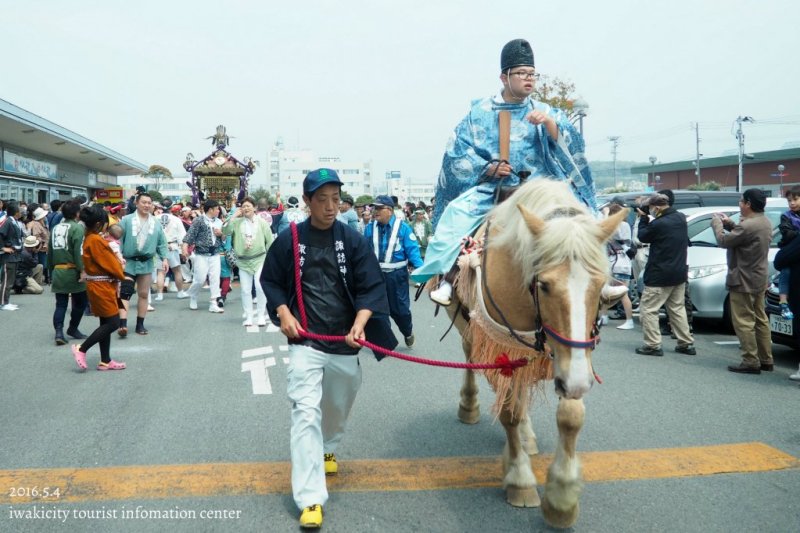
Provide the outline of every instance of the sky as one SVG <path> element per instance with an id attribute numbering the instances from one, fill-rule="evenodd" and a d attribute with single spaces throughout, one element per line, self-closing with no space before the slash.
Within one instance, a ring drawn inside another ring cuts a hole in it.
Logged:
<path id="1" fill-rule="evenodd" d="M 207 137 L 222 123 L 231 137 L 230 151 L 240 159 L 248 155 L 262 163 L 252 183 L 266 182 L 268 150 L 280 136 L 286 146 L 372 163 L 375 177 L 396 169 L 415 182 L 435 181 L 448 137 L 473 100 L 499 92 L 499 51 L 507 41 L 523 37 L 532 43 L 538 73 L 574 82 L 577 95 L 590 103 L 584 129 L 589 161 L 611 161 L 611 136 L 620 136 L 617 160 L 647 162 L 652 154 L 661 162 L 695 158 L 695 123 L 699 123 L 702 153 L 709 158 L 738 148 L 733 128 L 737 116 L 751 116 L 756 122 L 744 126 L 746 152 L 776 149 L 800 140 L 800 71 L 798 67 L 800 3 L 791 0 L 642 2 L 630 0 L 539 2 L 425 0 L 254 1 L 1 0 L 5 57 L 0 83 L 0 97 L 146 165 L 163 164 L 179 176 L 188 151 L 201 158 L 213 149 Z"/>

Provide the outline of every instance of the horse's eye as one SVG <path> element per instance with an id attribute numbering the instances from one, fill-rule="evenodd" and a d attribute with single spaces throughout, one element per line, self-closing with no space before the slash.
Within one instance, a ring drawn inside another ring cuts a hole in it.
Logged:
<path id="1" fill-rule="evenodd" d="M 549 291 L 549 287 L 548 283 L 541 281 L 539 281 L 538 284 L 541 291 L 546 293 Z"/>

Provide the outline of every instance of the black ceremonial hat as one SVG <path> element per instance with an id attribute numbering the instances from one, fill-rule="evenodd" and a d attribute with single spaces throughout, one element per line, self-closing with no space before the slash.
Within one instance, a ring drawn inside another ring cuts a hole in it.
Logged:
<path id="1" fill-rule="evenodd" d="M 528 41 L 521 39 L 516 39 L 507 43 L 503 48 L 501 54 L 501 72 L 517 66 L 527 66 L 534 67 L 534 56 L 531 46 Z"/>

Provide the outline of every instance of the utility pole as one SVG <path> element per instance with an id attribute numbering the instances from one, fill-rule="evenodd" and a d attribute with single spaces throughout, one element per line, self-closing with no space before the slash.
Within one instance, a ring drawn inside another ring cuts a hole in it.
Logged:
<path id="1" fill-rule="evenodd" d="M 739 116 L 736 120 L 738 126 L 737 129 L 736 135 L 738 142 L 738 173 L 737 192 L 742 192 L 743 182 L 743 170 L 744 148 L 744 135 L 742 129 L 742 122 L 754 122 L 753 118 L 748 116 Z"/>
<path id="2" fill-rule="evenodd" d="M 696 170 L 695 172 L 697 180 L 697 184 L 700 185 L 701 183 L 701 179 L 700 158 L 702 155 L 700 151 L 699 123 L 697 122 L 695 123 L 696 141 L 696 163 L 695 161 Z"/>
<path id="3" fill-rule="evenodd" d="M 613 181 L 615 187 L 616 185 L 616 168 L 617 150 L 619 142 L 620 136 L 612 136 L 607 139 L 612 142 L 612 146 L 613 168 Z"/>

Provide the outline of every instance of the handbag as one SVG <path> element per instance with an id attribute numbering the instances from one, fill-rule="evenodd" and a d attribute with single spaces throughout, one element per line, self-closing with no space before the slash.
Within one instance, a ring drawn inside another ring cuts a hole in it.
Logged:
<path id="1" fill-rule="evenodd" d="M 225 257 L 230 267 L 231 268 L 235 268 L 237 264 L 237 258 L 235 250 L 234 250 L 232 246 L 231 248 L 225 251 Z"/>

